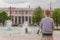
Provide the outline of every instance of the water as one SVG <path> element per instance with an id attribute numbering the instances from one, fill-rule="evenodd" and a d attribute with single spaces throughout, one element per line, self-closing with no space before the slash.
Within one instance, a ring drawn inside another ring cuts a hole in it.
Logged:
<path id="1" fill-rule="evenodd" d="M 29 24 L 26 20 L 23 24 L 23 28 L 28 28 Z"/>
<path id="2" fill-rule="evenodd" d="M 0 27 L 0 34 L 27 34 L 25 32 L 25 28 L 29 29 L 28 30 L 28 34 L 36 34 L 38 30 L 38 27 L 29 27 L 29 26 L 28 22 L 24 22 L 23 27 L 12 27 L 11 24 L 12 24 L 11 20 L 8 20 L 6 26 L 4 27 Z"/>
<path id="3" fill-rule="evenodd" d="M 10 31 L 9 29 L 6 28 L 8 27 L 0 27 L 0 34 L 26 34 L 25 31 L 26 30 L 22 27 L 11 27 Z M 36 27 L 28 27 L 28 34 L 36 34 L 38 30 L 38 28 Z"/>
<path id="4" fill-rule="evenodd" d="M 12 28 L 11 24 L 12 26 L 12 21 L 11 20 L 7 20 L 6 23 L 7 30 L 12 30 L 12 29 L 11 26 Z"/>

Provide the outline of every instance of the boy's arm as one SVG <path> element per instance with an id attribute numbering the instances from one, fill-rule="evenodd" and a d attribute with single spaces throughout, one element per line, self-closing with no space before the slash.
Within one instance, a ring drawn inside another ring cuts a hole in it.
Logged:
<path id="1" fill-rule="evenodd" d="M 39 23 L 39 28 L 37 32 L 38 35 L 41 28 L 42 30 L 42 22 Z M 42 32 L 42 31 L 41 30 L 41 32 Z"/>
<path id="2" fill-rule="evenodd" d="M 40 27 L 42 30 L 42 20 L 40 23 Z"/>
<path id="3" fill-rule="evenodd" d="M 54 21 L 53 23 L 53 30 L 54 28 Z"/>
<path id="4" fill-rule="evenodd" d="M 52 23 L 52 27 L 54 30 L 54 20 Z"/>

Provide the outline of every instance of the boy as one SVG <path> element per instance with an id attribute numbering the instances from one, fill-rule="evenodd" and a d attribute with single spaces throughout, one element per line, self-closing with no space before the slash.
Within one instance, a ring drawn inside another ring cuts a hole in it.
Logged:
<path id="1" fill-rule="evenodd" d="M 43 35 L 52 35 L 53 31 L 54 23 L 52 18 L 50 17 L 51 15 L 49 10 L 45 10 L 44 16 L 45 16 L 41 21 L 40 23 L 41 31 Z"/>

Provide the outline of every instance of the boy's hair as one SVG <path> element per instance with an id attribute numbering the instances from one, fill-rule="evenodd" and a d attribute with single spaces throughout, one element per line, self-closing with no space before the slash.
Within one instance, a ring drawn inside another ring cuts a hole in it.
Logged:
<path id="1" fill-rule="evenodd" d="M 46 16 L 50 16 L 50 10 L 45 10 L 45 14 Z"/>

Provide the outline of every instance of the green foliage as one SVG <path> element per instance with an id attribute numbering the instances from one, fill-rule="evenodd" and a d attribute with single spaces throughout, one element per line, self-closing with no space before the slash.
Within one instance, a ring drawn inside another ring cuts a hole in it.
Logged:
<path id="1" fill-rule="evenodd" d="M 55 24 L 56 22 L 56 26 L 58 26 L 59 23 L 60 25 L 60 8 L 56 8 L 53 12 L 52 19 L 53 17 Z"/>
<path id="2" fill-rule="evenodd" d="M 12 18 L 9 16 L 8 15 L 7 20 L 10 20 Z"/>
<path id="3" fill-rule="evenodd" d="M 33 13 L 32 18 L 33 23 L 37 23 L 38 24 L 41 20 L 42 16 L 43 18 L 42 14 L 43 10 L 39 7 L 35 9 Z"/>
<path id="4" fill-rule="evenodd" d="M 9 19 L 9 18 L 8 14 L 4 11 L 0 11 L 0 23 L 3 23 L 4 26 L 5 21 Z"/>

